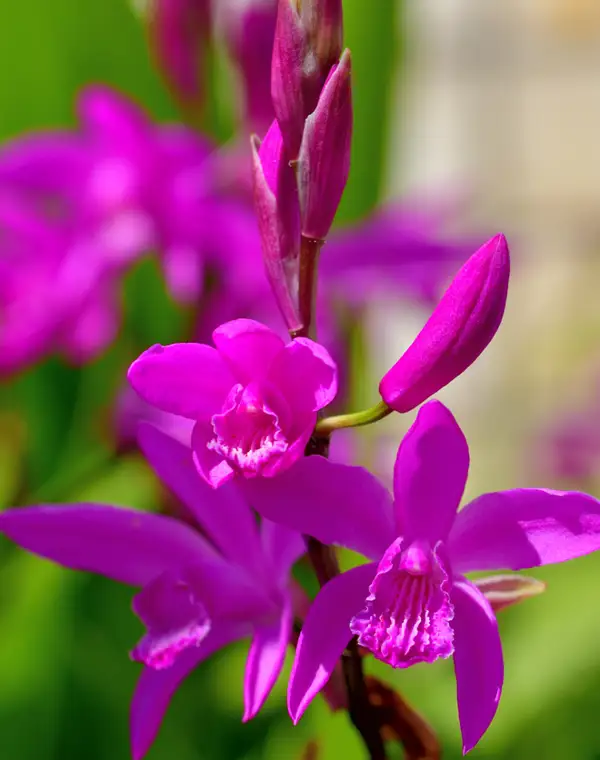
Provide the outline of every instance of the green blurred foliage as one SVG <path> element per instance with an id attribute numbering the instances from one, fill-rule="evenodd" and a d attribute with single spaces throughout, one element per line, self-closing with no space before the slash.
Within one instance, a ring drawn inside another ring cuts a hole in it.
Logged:
<path id="1" fill-rule="evenodd" d="M 100 578 L 69 573 L 2 543 L 0 547 L 0 757 L 4 760 L 122 760 L 130 757 L 126 713 L 139 668 L 126 657 L 142 630 L 130 609 L 132 591 Z M 0 505 L 26 500 L 93 500 L 152 509 L 158 506 L 158 486 L 142 462 L 133 456 L 115 463 L 110 442 L 110 408 L 129 361 L 150 343 L 177 340 L 185 329 L 186 317 L 168 302 L 153 262 L 146 262 L 133 273 L 125 287 L 125 327 L 120 341 L 94 364 L 76 371 L 54 358 L 0 389 Z M 600 734 L 594 719 L 600 708 L 600 650 L 597 643 L 597 579 L 600 575 L 600 557 L 590 557 L 564 568 L 552 568 L 537 574 L 550 583 L 547 594 L 500 615 L 506 655 L 507 685 L 497 719 L 473 756 L 483 758 L 531 759 L 600 758 Z M 3 4 L 0 28 L 0 140 L 26 130 L 74 125 L 73 101 L 79 87 L 102 80 L 138 98 L 159 120 L 177 115 L 150 63 L 141 26 L 126 0 L 21 0 Z M 292 728 L 285 710 L 285 679 L 281 679 L 261 715 L 248 725 L 241 725 L 244 647 L 242 643 L 211 659 L 185 682 L 172 704 L 149 760 L 275 760 L 299 757 L 310 738 L 320 741 L 320 760 L 362 758 L 361 745 L 343 713 L 335 716 L 317 699 L 297 728 Z M 351 178 L 341 212 L 342 220 L 356 219 L 368 211 L 377 199 L 385 156 L 388 102 L 398 48 L 395 1 L 346 1 L 347 44 L 352 48 L 355 74 L 356 127 Z M 396 672 L 371 664 L 374 671 L 403 690 L 440 733 L 447 760 L 461 756 L 451 663 Z M 231 129 L 231 118 L 225 111 L 206 116 L 212 132 L 226 138 Z M 18 491 L 22 469 L 26 476 L 27 491 Z M 210 103 L 226 100 L 217 88 Z M 225 76 L 214 64 L 217 82 Z"/>

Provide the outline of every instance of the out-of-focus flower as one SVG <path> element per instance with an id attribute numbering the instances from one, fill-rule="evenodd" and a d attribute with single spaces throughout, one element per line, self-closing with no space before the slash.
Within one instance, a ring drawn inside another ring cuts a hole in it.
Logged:
<path id="1" fill-rule="evenodd" d="M 169 85 L 186 110 L 199 111 L 204 103 L 204 57 L 211 34 L 211 0 L 147 0 L 147 5 L 143 13 L 148 25 L 151 47 L 160 70 Z"/>
<path id="2" fill-rule="evenodd" d="M 240 319 L 222 325 L 213 332 L 214 348 L 207 345 L 187 343 L 151 347 L 131 365 L 127 376 L 133 388 L 144 400 L 160 409 L 195 421 L 192 444 L 196 464 L 201 474 L 211 486 L 218 487 L 238 473 L 247 479 L 261 475 L 269 478 L 291 466 L 302 454 L 316 423 L 317 412 L 333 400 L 337 390 L 337 373 L 335 365 L 325 348 L 308 339 L 300 338 L 287 344 L 269 328 L 253 320 Z"/>
<path id="3" fill-rule="evenodd" d="M 175 125 L 155 126 L 135 104 L 108 88 L 96 86 L 83 90 L 78 103 L 82 132 L 31 135 L 7 144 L 0 154 L 0 188 L 26 198 L 44 212 L 49 223 L 69 232 L 72 237 L 101 252 L 106 268 L 121 268 L 149 250 L 157 249 L 162 256 L 167 281 L 175 297 L 181 300 L 193 300 L 201 290 L 202 257 L 201 253 L 202 225 L 201 202 L 209 193 L 204 165 L 210 151 L 210 145 L 187 128 Z"/>
<path id="4" fill-rule="evenodd" d="M 270 87 L 271 75 L 271 62 L 277 13 L 277 0 L 220 0 L 215 7 L 216 22 L 227 44 L 231 56 L 237 65 L 243 84 L 245 126 L 248 132 L 261 135 L 266 132 L 274 116 Z"/>
<path id="5" fill-rule="evenodd" d="M 141 589 L 134 599 L 134 610 L 147 630 L 131 656 L 145 665 L 132 700 L 130 726 L 133 757 L 137 760 L 145 755 L 156 735 L 170 699 L 181 681 L 207 657 L 233 641 L 252 636 L 246 667 L 244 687 L 244 720 L 249 720 L 259 712 L 281 670 L 292 629 L 294 592 L 290 575 L 291 566 L 305 550 L 300 535 L 264 520 L 258 529 L 251 510 L 232 483 L 215 493 L 198 478 L 187 448 L 148 425 L 140 430 L 140 446 L 163 481 L 183 502 L 205 535 L 170 517 L 99 504 L 47 505 L 4 511 L 0 516 L 0 531 L 27 550 L 67 567 L 97 573 Z"/>
<path id="6" fill-rule="evenodd" d="M 496 713 L 503 682 L 503 660 L 496 620 L 490 603 L 464 573 L 505 568 L 515 570 L 561 562 L 600 549 L 600 502 L 586 494 L 535 489 L 519 489 L 482 495 L 457 513 L 467 478 L 470 457 L 465 437 L 448 409 L 435 400 L 422 406 L 416 420 L 399 447 L 394 473 L 394 503 L 385 488 L 366 470 L 331 463 L 319 456 L 308 457 L 275 479 L 249 482 L 244 485 L 262 514 L 322 541 L 348 547 L 374 560 L 334 578 L 324 586 L 314 602 L 304 624 L 289 685 L 288 704 L 292 720 L 297 721 L 323 685 L 352 635 L 379 659 L 397 669 L 453 655 L 457 680 L 459 714 L 465 752 L 475 747 Z"/>
<path id="7" fill-rule="evenodd" d="M 320 95 L 316 108 L 306 119 L 297 165 L 298 189 L 302 220 L 302 234 L 309 238 L 323 240 L 327 237 L 337 211 L 349 173 L 352 130 L 351 65 L 350 51 L 346 49 L 339 63 L 333 69 Z"/>
<path id="8" fill-rule="evenodd" d="M 472 239 L 450 238 L 442 234 L 442 226 L 435 214 L 425 211 L 417 212 L 399 202 L 393 201 L 359 223 L 333 231 L 326 241 L 320 260 L 320 277 L 330 293 L 354 306 L 369 305 L 380 295 L 388 294 L 397 298 L 399 292 L 408 297 L 427 303 L 436 303 L 444 284 L 455 267 L 463 263 L 474 248 Z"/>
<path id="9" fill-rule="evenodd" d="M 600 383 L 597 382 L 595 396 L 585 409 L 559 416 L 540 432 L 533 448 L 535 459 L 533 466 L 538 470 L 574 483 L 587 483 L 600 473 Z"/>
<path id="10" fill-rule="evenodd" d="M 380 392 L 386 405 L 399 412 L 406 412 L 417 406 L 467 369 L 483 351 L 495 334 L 502 320 L 506 303 L 510 269 L 509 249 L 504 235 L 497 235 L 481 247 L 461 268 L 420 333 L 398 361 L 381 380 Z"/>

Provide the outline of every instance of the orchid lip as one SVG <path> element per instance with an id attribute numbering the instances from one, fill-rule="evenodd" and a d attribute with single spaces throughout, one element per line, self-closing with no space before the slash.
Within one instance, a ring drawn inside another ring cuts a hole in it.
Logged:
<path id="1" fill-rule="evenodd" d="M 449 576 L 442 564 L 436 550 L 430 550 L 425 543 L 413 542 L 403 551 L 404 539 L 398 538 L 386 551 L 379 565 L 363 610 L 351 620 L 350 626 L 353 634 L 358 635 L 358 643 L 371 651 L 375 657 L 397 668 L 408 667 L 418 662 L 432 662 L 439 658 L 449 657 L 453 652 L 453 634 L 450 622 L 455 614 L 448 594 Z"/>
<path id="2" fill-rule="evenodd" d="M 160 670 L 170 667 L 182 652 L 191 647 L 199 646 L 211 630 L 212 622 L 206 607 L 193 588 L 183 575 L 170 572 L 165 572 L 145 586 L 134 599 L 133 608 L 148 630 L 130 654 L 133 660 L 142 662 L 152 669 Z"/>
<path id="3" fill-rule="evenodd" d="M 211 421 L 215 437 L 206 444 L 208 448 L 220 454 L 234 466 L 248 476 L 257 475 L 275 457 L 282 455 L 288 449 L 288 441 L 281 428 L 279 416 L 266 402 L 258 398 L 249 389 L 237 384 L 230 393 L 221 413 L 214 414 Z"/>

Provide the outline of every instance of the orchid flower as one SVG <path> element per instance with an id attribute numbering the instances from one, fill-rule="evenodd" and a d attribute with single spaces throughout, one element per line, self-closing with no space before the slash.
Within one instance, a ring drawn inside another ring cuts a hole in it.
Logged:
<path id="1" fill-rule="evenodd" d="M 337 390 L 337 373 L 335 364 L 325 349 L 309 339 L 299 338 L 287 344 L 273 330 L 255 321 L 240 319 L 223 324 L 213 332 L 214 347 L 193 342 L 151 347 L 130 366 L 128 378 L 135 391 L 147 402 L 165 412 L 182 416 L 195 421 L 192 442 L 195 462 L 202 477 L 215 488 L 238 474 L 245 478 L 272 477 L 290 466 L 301 457 L 316 424 L 317 412 L 333 400 Z"/>
<path id="2" fill-rule="evenodd" d="M 134 598 L 133 609 L 147 630 L 130 657 L 145 664 L 131 704 L 131 741 L 134 760 L 139 760 L 151 746 L 169 702 L 180 682 L 210 655 L 235 640 L 251 637 L 244 683 L 244 721 L 252 719 L 266 700 L 281 670 L 292 628 L 294 590 L 291 585 L 290 568 L 305 550 L 301 536 L 264 519 L 258 529 L 251 510 L 233 483 L 215 492 L 200 480 L 191 462 L 188 448 L 148 424 L 140 426 L 140 446 L 156 472 L 186 507 L 193 523 L 201 528 L 203 535 L 194 527 L 170 517 L 100 504 L 45 505 L 8 510 L 0 514 L 0 531 L 23 548 L 69 568 L 97 573 L 141 589 Z"/>
<path id="3" fill-rule="evenodd" d="M 262 514 L 323 541 L 351 548 L 373 560 L 337 576 L 325 585 L 315 599 L 304 624 L 289 685 L 288 704 L 292 719 L 296 723 L 325 683 L 352 635 L 379 660 L 397 669 L 453 656 L 457 682 L 457 697 L 464 752 L 473 748 L 490 725 L 498 706 L 503 682 L 503 658 L 496 620 L 489 601 L 464 573 L 502 569 L 519 570 L 568 560 L 600 549 L 600 502 L 584 493 L 531 489 L 520 489 L 484 494 L 457 512 L 467 478 L 470 455 L 465 437 L 449 410 L 436 400 L 423 405 L 399 448 L 394 471 L 394 500 L 372 475 L 361 468 L 333 464 L 318 456 L 308 457 L 273 481 L 247 482 L 243 485 Z"/>

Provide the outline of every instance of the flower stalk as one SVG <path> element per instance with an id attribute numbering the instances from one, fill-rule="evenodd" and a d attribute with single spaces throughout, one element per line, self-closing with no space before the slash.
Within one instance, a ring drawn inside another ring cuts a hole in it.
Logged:
<path id="1" fill-rule="evenodd" d="M 326 437 L 336 430 L 346 428 L 364 426 L 377 422 L 386 417 L 393 411 L 384 401 L 380 401 L 371 408 L 358 412 L 338 415 L 324 418 L 318 421 L 315 431 L 315 435 L 322 437 Z"/>

